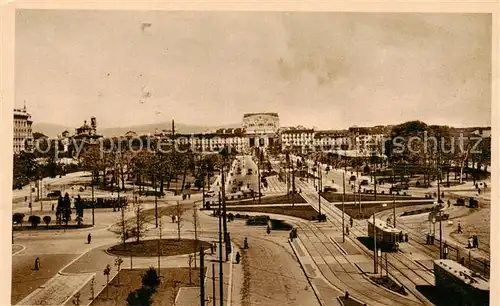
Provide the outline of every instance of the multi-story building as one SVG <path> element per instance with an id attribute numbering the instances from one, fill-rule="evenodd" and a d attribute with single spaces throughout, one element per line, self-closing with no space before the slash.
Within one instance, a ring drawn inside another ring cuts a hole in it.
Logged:
<path id="1" fill-rule="evenodd" d="M 194 152 L 216 152 L 225 147 L 234 150 L 239 153 L 248 151 L 249 147 L 249 139 L 240 129 L 236 129 L 231 133 L 224 132 L 212 133 L 184 134 L 177 134 L 174 136 L 176 145 L 189 148 Z"/>
<path id="2" fill-rule="evenodd" d="M 387 128 L 383 126 L 367 127 L 359 127 L 355 126 L 349 128 L 349 132 L 352 138 L 353 150 L 356 150 L 362 153 L 381 153 L 383 143 L 388 134 Z"/>
<path id="3" fill-rule="evenodd" d="M 308 129 L 299 128 L 295 129 L 286 129 L 280 133 L 282 150 L 289 150 L 304 153 L 312 151 L 314 148 L 314 135 L 315 133 L 313 129 Z"/>
<path id="4" fill-rule="evenodd" d="M 29 149 L 32 144 L 33 139 L 32 130 L 32 121 L 31 116 L 27 111 L 25 105 L 23 109 L 14 109 L 13 118 L 13 152 L 16 154 Z"/>
<path id="5" fill-rule="evenodd" d="M 248 113 L 243 115 L 242 129 L 245 130 L 246 136 L 249 140 L 249 147 L 268 147 L 273 146 L 278 139 L 279 123 L 279 117 L 277 113 Z"/>
<path id="6" fill-rule="evenodd" d="M 314 147 L 318 150 L 326 151 L 339 150 L 348 150 L 350 146 L 351 142 L 351 138 L 347 130 L 326 130 L 322 131 L 316 131 L 314 135 Z"/>

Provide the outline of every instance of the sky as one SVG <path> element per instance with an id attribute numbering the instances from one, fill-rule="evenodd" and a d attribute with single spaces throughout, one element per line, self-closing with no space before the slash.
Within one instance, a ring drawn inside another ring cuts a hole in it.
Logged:
<path id="1" fill-rule="evenodd" d="M 304 12 L 225 12 L 54 10 L 17 10 L 16 18 L 15 107 L 22 107 L 25 103 L 35 122 L 52 123 L 76 127 L 92 116 L 96 116 L 99 127 L 121 127 L 174 120 L 184 124 L 215 126 L 241 122 L 244 112 L 278 112 L 281 126 L 301 125 L 325 129 L 400 123 L 411 120 L 421 120 L 427 123 L 455 126 L 491 126 L 491 14 L 452 14 Z"/>

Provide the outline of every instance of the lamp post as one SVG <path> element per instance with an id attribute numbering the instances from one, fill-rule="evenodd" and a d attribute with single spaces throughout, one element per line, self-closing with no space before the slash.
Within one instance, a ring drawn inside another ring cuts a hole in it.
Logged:
<path id="1" fill-rule="evenodd" d="M 319 211 L 320 216 L 321 214 L 321 198 L 322 182 L 322 178 L 321 163 L 318 163 L 318 197 Z"/>
<path id="2" fill-rule="evenodd" d="M 342 222 L 343 240 L 343 244 L 345 241 L 345 233 L 344 216 L 344 211 L 345 193 L 345 172 L 342 173 L 343 185 L 342 203 Z"/>

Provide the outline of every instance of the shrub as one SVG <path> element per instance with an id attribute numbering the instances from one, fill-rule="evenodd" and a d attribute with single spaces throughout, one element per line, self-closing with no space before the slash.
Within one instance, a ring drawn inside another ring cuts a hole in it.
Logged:
<path id="1" fill-rule="evenodd" d="M 51 216 L 44 216 L 43 218 L 43 222 L 46 224 L 47 228 L 50 223 L 51 221 Z"/>
<path id="2" fill-rule="evenodd" d="M 22 225 L 23 220 L 25 216 L 25 214 L 21 213 L 14 213 L 13 216 L 13 223 L 16 223 Z"/>
<path id="3" fill-rule="evenodd" d="M 28 222 L 32 224 L 30 225 L 34 228 L 35 228 L 40 224 L 41 220 L 40 216 L 37 216 L 33 215 L 29 217 Z"/>
<path id="4" fill-rule="evenodd" d="M 146 272 L 144 276 L 143 275 L 142 283 L 143 287 L 149 288 L 151 291 L 155 291 L 156 287 L 160 284 L 160 280 L 158 276 L 157 272 L 154 267 L 150 267 Z"/>

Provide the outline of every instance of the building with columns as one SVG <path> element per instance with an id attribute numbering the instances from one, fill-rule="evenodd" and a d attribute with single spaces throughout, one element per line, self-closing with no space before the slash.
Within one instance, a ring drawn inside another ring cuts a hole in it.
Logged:
<path id="1" fill-rule="evenodd" d="M 278 135 L 279 127 L 279 117 L 277 113 L 247 113 L 243 115 L 242 127 L 245 131 L 245 134 L 248 139 L 250 148 L 259 147 L 267 148 L 274 145 L 279 140 Z"/>

